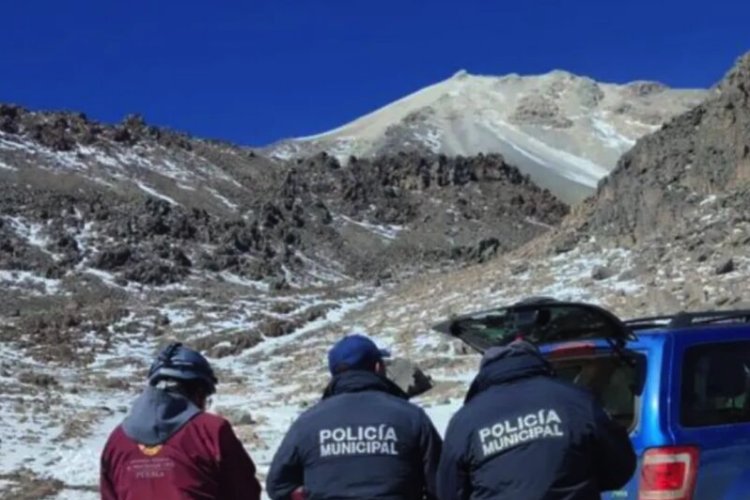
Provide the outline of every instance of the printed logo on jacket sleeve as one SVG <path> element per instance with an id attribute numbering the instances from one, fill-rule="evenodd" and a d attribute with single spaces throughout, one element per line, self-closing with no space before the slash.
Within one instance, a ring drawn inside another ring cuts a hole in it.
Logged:
<path id="1" fill-rule="evenodd" d="M 331 429 L 321 429 L 319 433 L 320 457 L 326 457 L 352 455 L 398 455 L 397 447 L 398 437 L 394 427 L 384 424 L 379 425 L 339 427 Z"/>
<path id="2" fill-rule="evenodd" d="M 542 439 L 551 439 L 564 437 L 564 423 L 554 409 L 541 409 L 536 412 L 527 414 L 513 419 L 504 420 L 480 429 L 478 435 L 484 457 L 490 456 L 524 443 Z"/>

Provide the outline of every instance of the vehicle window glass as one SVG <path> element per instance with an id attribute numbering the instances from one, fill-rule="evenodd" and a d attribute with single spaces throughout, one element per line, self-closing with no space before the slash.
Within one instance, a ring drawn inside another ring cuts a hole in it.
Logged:
<path id="1" fill-rule="evenodd" d="M 645 357 L 637 356 L 637 362 L 631 365 L 623 362 L 615 356 L 608 355 L 598 356 L 579 357 L 567 359 L 563 358 L 551 361 L 558 377 L 580 386 L 584 386 L 592 392 L 595 398 L 610 415 L 616 421 L 626 428 L 631 429 L 635 426 L 639 396 L 642 391 L 642 375 L 644 371 Z"/>
<path id="2" fill-rule="evenodd" d="M 686 350 L 683 361 L 680 417 L 681 425 L 688 427 L 710 426 L 744 422 L 750 422 L 750 342 L 739 342 L 703 344 L 691 347 Z"/>
<path id="3" fill-rule="evenodd" d="M 484 312 L 462 318 L 454 323 L 452 333 L 474 346 L 484 349 L 509 342 L 519 336 L 536 343 L 581 339 L 618 337 L 617 325 L 597 311 L 579 306 L 547 306 L 541 305 L 532 309 L 522 310 L 511 308 Z"/>

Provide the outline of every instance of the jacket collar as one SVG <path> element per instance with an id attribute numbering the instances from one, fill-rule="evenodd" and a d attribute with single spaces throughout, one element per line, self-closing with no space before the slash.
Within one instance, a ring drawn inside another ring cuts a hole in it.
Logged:
<path id="1" fill-rule="evenodd" d="M 407 394 L 394 383 L 385 377 L 370 371 L 360 370 L 350 370 L 334 376 L 330 381 L 323 394 L 323 400 L 340 394 L 373 391 L 384 392 L 404 399 L 408 399 Z"/>
<path id="2" fill-rule="evenodd" d="M 467 403 L 478 394 L 492 387 L 513 382 L 520 379 L 537 376 L 551 376 L 553 372 L 549 364 L 538 351 L 533 351 L 528 349 L 502 348 L 486 354 L 479 372 L 472 382 L 464 402 Z"/>

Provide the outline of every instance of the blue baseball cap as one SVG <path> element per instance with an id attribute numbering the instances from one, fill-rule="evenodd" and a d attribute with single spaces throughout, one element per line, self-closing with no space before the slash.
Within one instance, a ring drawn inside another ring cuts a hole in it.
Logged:
<path id="1" fill-rule="evenodd" d="M 390 357 L 390 352 L 386 350 L 378 348 L 376 344 L 368 337 L 360 334 L 353 334 L 344 337 L 335 344 L 330 350 L 328 354 L 328 363 L 330 372 L 333 374 L 345 367 L 345 369 L 372 369 L 377 362 L 381 362 L 385 358 Z"/>

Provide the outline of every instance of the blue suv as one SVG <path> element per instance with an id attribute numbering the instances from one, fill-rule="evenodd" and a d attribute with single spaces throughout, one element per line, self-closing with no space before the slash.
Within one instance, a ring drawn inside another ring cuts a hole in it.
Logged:
<path id="1" fill-rule="evenodd" d="M 688 313 L 623 321 L 607 310 L 591 304 L 559 301 L 548 298 L 533 298 L 509 306 L 457 316 L 435 326 L 436 330 L 458 338 L 479 352 L 521 338 L 537 343 L 560 377 L 589 388 L 613 418 L 629 429 L 632 442 L 639 459 L 638 471 L 624 489 L 604 494 L 605 499 L 676 500 L 750 500 L 750 311 L 720 311 Z"/>

